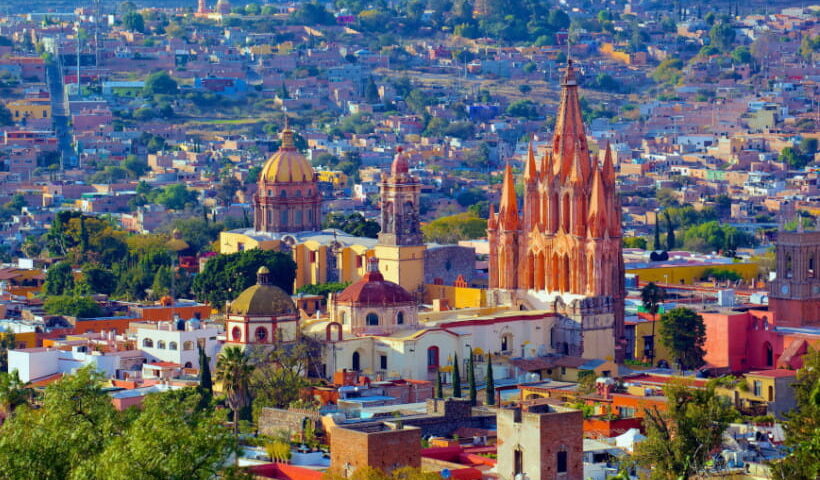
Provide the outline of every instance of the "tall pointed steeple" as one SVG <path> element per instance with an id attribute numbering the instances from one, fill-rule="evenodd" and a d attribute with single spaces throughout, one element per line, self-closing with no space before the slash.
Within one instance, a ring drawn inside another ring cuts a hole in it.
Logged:
<path id="1" fill-rule="evenodd" d="M 611 147 L 609 142 L 607 142 L 606 147 L 603 166 L 603 178 L 608 186 L 614 186 L 615 182 L 615 172 L 613 163 Z"/>
<path id="2" fill-rule="evenodd" d="M 590 161 L 578 90 L 578 85 L 575 70 L 571 59 L 569 60 L 562 86 L 561 98 L 556 121 L 553 140 L 553 151 L 557 157 L 556 172 L 564 178 L 571 176 L 574 167 L 573 163 L 578 163 L 577 169 L 581 177 L 588 180 L 590 173 Z"/>
<path id="3" fill-rule="evenodd" d="M 528 154 L 524 172 L 525 180 L 529 182 L 534 182 L 537 180 L 538 172 L 536 167 L 535 154 L 533 146 L 532 141 L 530 141 L 528 149 Z"/>
<path id="4" fill-rule="evenodd" d="M 609 214 L 604 183 L 600 169 L 596 168 L 594 170 L 591 194 L 590 199 L 590 206 L 588 220 L 588 226 L 589 232 L 593 238 L 599 238 L 603 237 L 606 230 L 608 213 Z"/>
<path id="5" fill-rule="evenodd" d="M 518 228 L 519 221 L 517 199 L 514 180 L 511 166 L 509 161 L 506 166 L 504 175 L 499 213 L 499 225 L 502 230 L 514 230 Z"/>

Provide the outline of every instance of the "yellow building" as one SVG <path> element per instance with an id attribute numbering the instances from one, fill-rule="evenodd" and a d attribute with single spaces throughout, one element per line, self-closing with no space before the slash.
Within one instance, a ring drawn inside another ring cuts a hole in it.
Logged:
<path id="1" fill-rule="evenodd" d="M 6 104 L 15 122 L 19 122 L 24 120 L 37 119 L 50 119 L 52 116 L 51 99 L 37 99 L 25 99 L 12 101 Z"/>
<path id="2" fill-rule="evenodd" d="M 772 415 L 782 418 L 782 414 L 796 407 L 796 402 L 792 385 L 796 380 L 796 371 L 781 369 L 748 372 L 731 384 L 725 384 L 716 389 L 717 394 L 731 399 L 736 408 L 743 414 L 755 416 Z"/>
<path id="3" fill-rule="evenodd" d="M 340 231 L 329 229 L 317 232 L 284 233 L 258 232 L 251 229 L 239 229 L 220 233 L 220 253 L 227 254 L 257 248 L 264 250 L 272 250 L 290 252 L 297 266 L 294 290 L 305 285 L 333 282 L 353 282 L 362 277 L 366 269 L 366 259 L 374 255 L 375 239 L 353 236 Z"/>
<path id="4" fill-rule="evenodd" d="M 27 348 L 33 348 L 37 347 L 37 334 L 34 332 L 21 332 L 17 333 L 13 333 L 15 342 L 14 348 L 18 349 Z M 6 332 L 0 332 L 0 339 L 4 338 L 10 333 Z"/>
<path id="5" fill-rule="evenodd" d="M 654 356 L 651 362 L 656 366 L 661 360 L 665 361 L 671 366 L 675 367 L 670 351 L 660 340 L 660 321 L 649 321 L 640 319 L 634 323 L 634 351 L 633 356 L 635 360 L 643 362 L 648 362 L 651 354 L 651 348 L 654 343 Z M 628 329 L 634 322 L 627 322 Z"/>
<path id="6" fill-rule="evenodd" d="M 322 182 L 330 183 L 336 188 L 341 188 L 346 186 L 348 181 L 348 176 L 340 171 L 318 171 L 318 178 L 321 183 Z"/>
<path id="7" fill-rule="evenodd" d="M 754 263 L 712 263 L 683 264 L 679 265 L 661 262 L 656 266 L 650 263 L 626 264 L 626 273 L 638 275 L 640 282 L 647 282 L 690 285 L 700 282 L 709 269 L 736 272 L 747 282 L 755 279 L 758 274 L 758 265 Z"/>

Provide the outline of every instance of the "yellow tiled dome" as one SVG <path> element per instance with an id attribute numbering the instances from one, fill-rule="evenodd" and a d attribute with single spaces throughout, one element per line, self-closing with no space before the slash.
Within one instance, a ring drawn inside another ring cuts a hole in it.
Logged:
<path id="1" fill-rule="evenodd" d="M 309 182 L 313 180 L 314 176 L 314 171 L 307 159 L 295 149 L 294 136 L 293 130 L 285 129 L 282 133 L 282 143 L 278 151 L 271 156 L 266 163 L 259 178 L 267 182 L 283 183 L 294 182 Z"/>

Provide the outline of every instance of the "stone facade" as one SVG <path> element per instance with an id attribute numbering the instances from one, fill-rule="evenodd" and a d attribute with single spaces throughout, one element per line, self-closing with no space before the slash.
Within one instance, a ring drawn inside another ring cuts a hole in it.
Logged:
<path id="1" fill-rule="evenodd" d="M 302 433 L 306 421 L 311 421 L 317 429 L 321 429 L 321 416 L 317 410 L 299 409 L 294 409 L 262 408 L 258 420 L 259 432 L 263 435 L 274 437 L 280 432 L 284 431 L 293 434 L 297 434 Z"/>
<path id="2" fill-rule="evenodd" d="M 602 167 L 590 153 L 582 117 L 575 71 L 570 62 L 562 86 L 562 94 L 551 148 L 538 162 L 531 146 L 524 168 L 524 206 L 520 215 L 511 166 L 507 165 L 504 177 L 501 201 L 498 214 L 491 212 L 488 224 L 490 289 L 548 292 L 562 297 L 564 305 L 577 305 L 577 310 L 584 310 L 587 303 L 577 304 L 574 300 L 580 298 L 601 297 L 596 305 L 607 306 L 607 311 L 594 310 L 596 330 L 608 329 L 605 346 L 598 337 L 584 352 L 586 356 L 622 358 L 622 347 L 625 288 L 622 252 L 621 207 L 617 195 L 612 154 L 608 146 Z M 579 321 L 586 328 L 588 320 L 583 318 Z M 603 314 L 608 314 L 608 319 L 599 318 Z"/>
<path id="3" fill-rule="evenodd" d="M 455 245 L 429 246 L 425 252 L 424 265 L 424 284 L 431 284 L 454 285 L 460 275 L 468 285 L 476 278 L 476 254 L 474 248 Z"/>
<path id="4" fill-rule="evenodd" d="M 503 480 L 513 480 L 517 474 L 524 473 L 529 480 L 581 480 L 583 476 L 583 416 L 581 411 L 544 404 L 523 407 L 498 409 L 497 428 L 499 441 L 497 471 L 499 478 Z"/>

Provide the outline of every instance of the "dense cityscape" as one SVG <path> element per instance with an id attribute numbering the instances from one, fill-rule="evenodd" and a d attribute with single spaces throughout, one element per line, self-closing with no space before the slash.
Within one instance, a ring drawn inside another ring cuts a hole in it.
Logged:
<path id="1" fill-rule="evenodd" d="M 118 1 L 6 0 L 0 7 L 0 479 L 554 480 L 815 479 L 820 477 L 820 180 L 820 6 L 791 1 L 621 0 L 308 0 L 278 3 L 219 0 Z"/>

